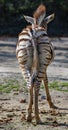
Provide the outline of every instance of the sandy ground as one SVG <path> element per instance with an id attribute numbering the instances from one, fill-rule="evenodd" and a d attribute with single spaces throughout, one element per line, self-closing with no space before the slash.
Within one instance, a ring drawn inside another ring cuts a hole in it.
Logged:
<path id="1" fill-rule="evenodd" d="M 53 90 L 49 91 L 51 92 L 51 96 L 54 103 L 58 108 L 57 110 L 50 110 L 50 109 L 47 102 L 44 90 L 40 90 L 39 100 L 39 104 L 40 116 L 43 122 L 43 124 L 41 125 L 36 125 L 35 123 L 34 114 L 33 117 L 32 123 L 27 123 L 25 118 L 26 114 L 27 102 L 28 93 L 26 92 L 25 94 L 23 90 L 19 90 L 21 91 L 12 91 L 10 94 L 0 93 L 0 130 L 39 130 L 46 130 L 44 129 L 51 130 L 68 130 L 68 92 L 61 92 Z M 20 80 L 22 77 L 16 57 L 15 52 L 16 45 L 17 39 L 15 38 L 10 38 L 4 39 L 6 38 L 0 38 L 0 84 L 1 84 L 3 79 L 6 78 L 15 79 L 13 78 Z M 53 81 L 56 80 L 65 82 L 68 81 L 68 38 L 53 38 L 52 41 L 55 51 L 55 58 L 53 63 L 49 66 L 47 71 L 49 79 L 49 81 Z"/>
<path id="2" fill-rule="evenodd" d="M 42 98 L 44 95 L 44 94 L 41 89 L 39 97 L 39 112 L 41 119 L 43 123 L 42 125 L 36 125 L 35 123 L 34 114 L 32 113 L 33 114 L 33 118 L 32 123 L 27 123 L 26 121 L 26 117 L 25 119 L 26 115 L 27 101 L 27 95 L 28 97 L 27 93 L 21 92 L 22 91 L 18 92 L 11 92 L 11 93 L 7 95 L 8 94 L 4 94 L 0 95 L 0 130 L 28 130 L 26 129 L 31 130 L 42 130 L 40 129 L 45 130 L 45 129 L 52 130 L 68 130 L 68 93 L 65 92 L 51 91 L 51 95 L 54 103 L 58 108 L 57 110 L 50 110 L 50 109 L 47 102 L 46 97 L 44 98 L 46 99 Z"/>

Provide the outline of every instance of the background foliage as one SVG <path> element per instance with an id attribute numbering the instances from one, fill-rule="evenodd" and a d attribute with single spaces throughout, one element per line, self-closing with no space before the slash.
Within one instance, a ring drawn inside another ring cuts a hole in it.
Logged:
<path id="1" fill-rule="evenodd" d="M 0 35 L 4 35 L 17 36 L 18 34 L 26 25 L 27 24 L 23 17 L 23 14 L 32 16 L 32 15 L 34 11 L 38 6 L 41 2 L 42 3 L 45 5 L 46 5 L 47 9 L 47 15 L 48 15 L 54 12 L 55 14 L 55 18 L 53 22 L 49 24 L 48 29 L 48 34 L 51 36 L 68 36 L 68 0 L 0 0 Z"/>

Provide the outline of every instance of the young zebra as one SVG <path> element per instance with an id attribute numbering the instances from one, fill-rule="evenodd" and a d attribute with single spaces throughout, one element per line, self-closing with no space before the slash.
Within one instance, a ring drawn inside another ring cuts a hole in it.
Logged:
<path id="1" fill-rule="evenodd" d="M 48 87 L 48 82 L 46 70 L 47 70 L 47 66 L 50 64 L 54 57 L 54 51 L 52 45 L 49 40 L 47 33 L 47 29 L 46 28 L 48 23 L 53 20 L 54 16 L 54 14 L 51 15 L 45 18 L 46 10 L 45 6 L 44 5 L 40 5 L 35 12 L 33 18 L 28 16 L 24 16 L 26 20 L 32 24 L 31 26 L 28 26 L 24 29 L 22 31 L 19 35 L 18 40 L 17 49 L 16 47 L 16 52 L 17 58 L 21 68 L 23 76 L 25 79 L 27 83 L 27 85 L 29 89 L 29 101 L 27 117 L 27 121 L 31 121 L 32 117 L 31 116 L 32 111 L 33 97 L 33 87 L 34 89 L 34 107 L 35 113 L 36 123 L 40 123 L 41 121 L 39 116 L 38 103 L 38 96 L 41 82 L 42 82 L 43 80 L 46 91 L 46 94 L 49 105 L 51 108 L 55 108 L 54 104 L 52 103 Z"/>

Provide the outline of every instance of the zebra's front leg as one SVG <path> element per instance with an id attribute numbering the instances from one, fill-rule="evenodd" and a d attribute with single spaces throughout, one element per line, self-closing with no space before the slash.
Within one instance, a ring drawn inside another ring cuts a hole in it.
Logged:
<path id="1" fill-rule="evenodd" d="M 28 122 L 31 122 L 32 118 L 32 114 L 31 116 L 32 111 L 33 99 L 33 86 L 32 86 L 27 89 L 29 89 L 28 92 L 29 90 L 28 95 L 28 105 L 27 114 L 26 118 Z"/>
<path id="2" fill-rule="evenodd" d="M 48 81 L 47 74 L 44 80 L 44 85 L 45 87 L 47 100 L 49 104 L 50 108 L 57 108 L 53 103 L 51 98 L 48 86 Z"/>
<path id="3" fill-rule="evenodd" d="M 42 123 L 40 119 L 39 114 L 38 103 L 38 99 L 39 91 L 40 85 L 39 87 L 37 82 L 35 82 L 34 85 L 34 110 L 36 122 L 36 124 L 38 124 Z"/>

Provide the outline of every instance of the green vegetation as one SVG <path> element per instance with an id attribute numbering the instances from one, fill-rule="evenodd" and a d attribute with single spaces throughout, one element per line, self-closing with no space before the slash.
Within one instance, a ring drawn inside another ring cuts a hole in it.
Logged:
<path id="1" fill-rule="evenodd" d="M 62 82 L 54 81 L 50 83 L 48 84 L 50 85 L 48 85 L 50 89 L 52 89 L 60 91 L 64 91 L 68 92 L 68 82 Z M 41 86 L 41 89 L 45 88 L 44 87 L 43 83 Z"/>
<path id="2" fill-rule="evenodd" d="M 0 92 L 4 92 L 8 93 L 12 90 L 19 90 L 19 85 L 17 80 L 13 81 L 15 80 L 7 80 L 9 81 L 5 81 L 5 83 L 1 84 L 0 87 Z"/>
<path id="3" fill-rule="evenodd" d="M 0 86 L 0 92 L 4 92 L 8 93 L 12 91 L 19 91 L 21 89 L 25 92 L 27 92 L 28 91 L 26 86 L 26 82 L 23 80 L 24 81 L 20 83 L 20 82 L 16 80 L 12 80 L 8 79 L 10 80 L 5 80 L 4 83 L 3 82 Z M 54 81 L 50 83 L 49 84 L 49 88 L 52 89 L 59 90 L 60 91 L 64 91 L 68 92 L 68 82 L 60 82 Z M 45 88 L 44 87 L 43 83 L 41 86 L 41 89 Z"/>
<path id="4" fill-rule="evenodd" d="M 23 80 L 23 82 L 21 83 L 19 81 L 16 80 L 11 80 L 11 79 L 7 80 L 5 79 L 2 84 L 0 85 L 0 92 L 6 92 L 7 93 L 11 92 L 13 90 L 13 91 L 19 91 L 21 87 L 24 89 L 24 91 L 26 91 L 25 85 L 26 86 L 26 82 Z M 22 86 L 23 86 L 23 87 Z M 24 88 L 25 88 L 25 89 Z"/>
<path id="5" fill-rule="evenodd" d="M 67 36 L 68 34 L 68 1 L 66 0 L 34 0 L 36 1 L 30 0 L 19 0 L 21 1 L 17 0 L 0 0 L 0 35 L 5 35 L 3 34 L 17 36 L 20 31 L 21 31 L 24 26 L 26 26 L 26 23 L 23 17 L 23 14 L 27 15 L 31 15 L 32 17 L 32 15 L 35 10 L 41 3 L 45 5 L 46 5 L 47 9 L 47 15 L 53 13 L 54 11 L 55 15 L 55 18 L 53 23 L 49 28 L 49 33 L 52 35 L 63 35 Z"/>
<path id="6" fill-rule="evenodd" d="M 68 92 L 68 82 L 59 82 L 55 81 L 49 84 L 49 88 L 61 91 L 65 91 Z"/>

